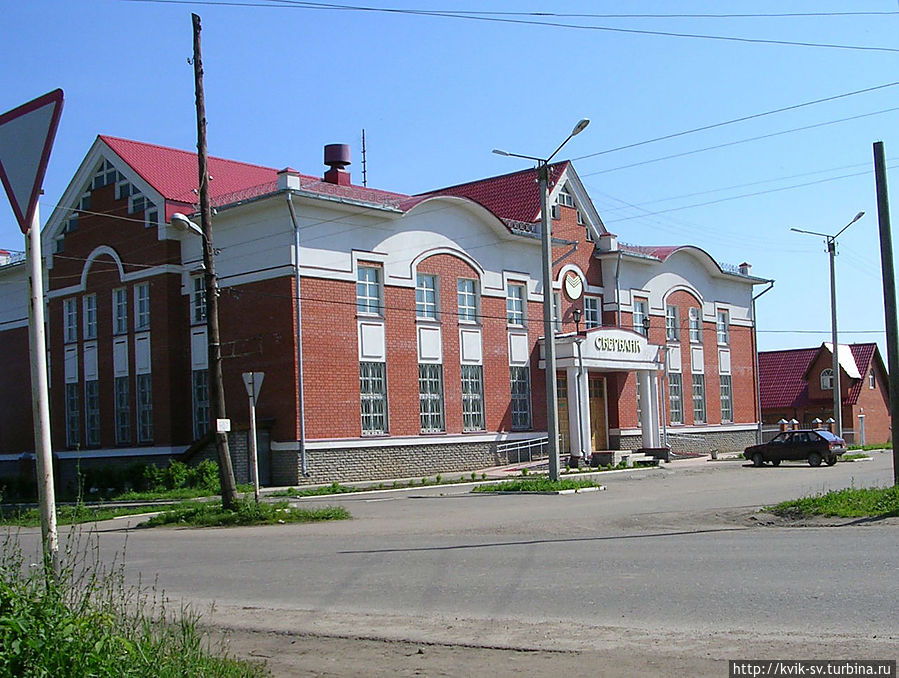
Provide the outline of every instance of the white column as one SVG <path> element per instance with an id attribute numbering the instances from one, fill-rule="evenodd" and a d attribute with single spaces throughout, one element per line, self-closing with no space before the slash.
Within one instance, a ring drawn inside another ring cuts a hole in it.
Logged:
<path id="1" fill-rule="evenodd" d="M 585 459 L 590 455 L 589 401 L 588 397 L 586 372 L 576 368 L 566 368 L 569 428 L 571 455 Z"/>
<path id="2" fill-rule="evenodd" d="M 642 434 L 642 446 L 646 448 L 653 448 L 653 392 L 654 390 L 651 384 L 651 376 L 649 370 L 640 370 L 636 373 L 639 384 L 641 399 L 640 423 Z M 654 408 L 657 412 L 657 403 Z"/>
<path id="3" fill-rule="evenodd" d="M 659 371 L 653 371 L 648 373 L 650 380 L 651 405 L 650 409 L 651 423 L 651 438 L 652 442 L 651 447 L 656 448 L 661 447 L 661 420 L 659 400 Z"/>

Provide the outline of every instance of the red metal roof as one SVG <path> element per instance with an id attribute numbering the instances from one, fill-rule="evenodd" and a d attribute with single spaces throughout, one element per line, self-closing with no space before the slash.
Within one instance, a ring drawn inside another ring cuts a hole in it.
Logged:
<path id="1" fill-rule="evenodd" d="M 808 394 L 808 383 L 805 378 L 806 373 L 821 351 L 828 350 L 823 345 L 812 348 L 759 352 L 759 384 L 762 409 L 803 408 L 813 403 Z M 863 379 L 856 380 L 843 394 L 843 403 L 848 404 L 856 404 L 876 351 L 876 343 L 851 344 L 850 348 Z"/>

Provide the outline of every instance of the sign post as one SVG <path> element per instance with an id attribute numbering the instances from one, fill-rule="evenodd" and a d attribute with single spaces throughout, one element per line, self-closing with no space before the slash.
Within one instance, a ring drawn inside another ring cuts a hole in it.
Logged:
<path id="1" fill-rule="evenodd" d="M 257 444 L 255 407 L 265 374 L 262 372 L 244 372 L 242 375 L 249 398 L 249 418 L 250 428 L 248 444 L 250 456 L 250 467 L 254 489 L 254 497 L 257 505 L 259 501 L 259 488 Z"/>
<path id="2" fill-rule="evenodd" d="M 30 269 L 29 335 L 37 486 L 41 512 L 42 541 L 45 564 L 55 572 L 58 566 L 58 543 L 53 475 L 43 291 L 41 241 L 38 200 L 62 110 L 63 92 L 57 89 L 0 116 L 0 177 L 26 241 L 26 256 Z"/>

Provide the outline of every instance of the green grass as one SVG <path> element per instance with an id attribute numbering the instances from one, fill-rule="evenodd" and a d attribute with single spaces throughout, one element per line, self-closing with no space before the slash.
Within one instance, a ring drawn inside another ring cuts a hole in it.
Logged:
<path id="1" fill-rule="evenodd" d="M 142 491 L 128 491 L 113 495 L 108 500 L 113 501 L 175 501 L 215 496 L 219 494 L 219 490 L 217 486 L 213 489 L 209 488 L 191 488 L 185 487 L 167 490 L 161 489 Z M 253 492 L 253 484 L 238 484 L 237 492 L 247 494 Z"/>
<path id="2" fill-rule="evenodd" d="M 849 488 L 780 503 L 767 509 L 778 515 L 793 518 L 811 516 L 845 517 L 849 518 L 864 517 L 871 517 L 875 518 L 899 516 L 899 485 L 886 488 Z"/>
<path id="3" fill-rule="evenodd" d="M 374 489 L 369 487 L 357 487 L 342 485 L 336 482 L 329 485 L 313 488 L 301 489 L 289 488 L 271 493 L 271 496 L 282 497 L 280 496 L 299 497 L 318 496 L 359 492 Z"/>
<path id="4" fill-rule="evenodd" d="M 146 513 L 154 509 L 146 507 L 90 507 L 83 505 L 63 506 L 57 506 L 57 525 L 70 525 L 107 520 L 123 516 Z M 0 510 L 0 525 L 12 525 L 24 527 L 33 527 L 41 525 L 40 511 L 37 507 L 18 511 Z"/>
<path id="5" fill-rule="evenodd" d="M 851 453 L 847 454 L 844 454 L 840 456 L 841 461 L 853 461 L 861 459 L 865 459 L 872 458 L 868 455 L 863 453 Z"/>
<path id="6" fill-rule="evenodd" d="M 171 525 L 202 527 L 225 526 L 241 526 L 315 522 L 329 520 L 339 520 L 351 518 L 350 514 L 344 507 L 325 507 L 317 509 L 302 509 L 291 507 L 288 502 L 268 503 L 256 503 L 252 501 L 242 501 L 237 504 L 236 510 L 224 510 L 219 502 L 180 504 L 168 509 L 149 519 L 144 525 L 151 527 Z"/>
<path id="7" fill-rule="evenodd" d="M 108 571 L 99 562 L 96 545 L 91 549 L 81 548 L 60 554 L 60 573 L 50 577 L 41 566 L 30 565 L 14 537 L 6 537 L 0 556 L 0 676 L 22 678 L 72 678 L 93 677 L 176 678 L 195 676 L 222 678 L 261 678 L 270 675 L 261 664 L 239 662 L 211 645 L 198 628 L 199 615 L 184 607 L 174 614 L 165 608 L 162 596 L 152 591 L 126 586 L 121 566 Z"/>
<path id="8" fill-rule="evenodd" d="M 527 478 L 514 479 L 492 484 L 482 485 L 472 488 L 472 492 L 551 492 L 598 487 L 598 483 L 590 479 L 563 478 L 558 481 L 552 481 L 544 477 L 531 477 Z"/>

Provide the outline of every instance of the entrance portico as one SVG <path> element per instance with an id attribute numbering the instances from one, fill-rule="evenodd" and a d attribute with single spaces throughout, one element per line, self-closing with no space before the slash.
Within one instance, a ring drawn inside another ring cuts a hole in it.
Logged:
<path id="1" fill-rule="evenodd" d="M 643 448 L 658 448 L 662 446 L 660 400 L 660 375 L 663 368 L 661 347 L 648 342 L 646 337 L 634 331 L 618 328 L 595 328 L 583 334 L 556 335 L 557 368 L 565 371 L 566 390 L 564 394 L 567 404 L 568 431 L 571 457 L 575 460 L 587 459 L 593 452 L 608 449 L 608 395 L 607 380 L 601 373 L 618 372 L 636 372 L 640 397 L 640 421 Z M 546 369 L 542 358 L 539 366 Z"/>

